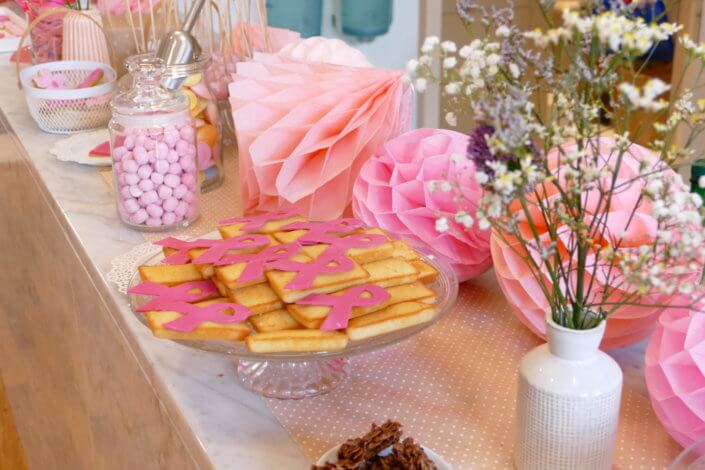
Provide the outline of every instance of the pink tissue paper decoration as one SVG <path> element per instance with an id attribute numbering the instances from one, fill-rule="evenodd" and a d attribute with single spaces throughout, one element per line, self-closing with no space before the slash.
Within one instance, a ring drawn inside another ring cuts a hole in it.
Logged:
<path id="1" fill-rule="evenodd" d="M 513 251 L 519 248 L 518 242 L 509 239 L 507 244 L 494 233 L 491 239 L 491 249 L 496 276 L 502 290 L 520 321 L 541 338 L 545 339 L 545 314 L 549 307 L 540 287 L 524 261 Z M 608 222 L 609 237 L 624 232 L 623 246 L 638 246 L 655 234 L 656 222 L 652 216 L 650 204 L 642 200 L 629 226 L 625 227 L 631 213 L 640 197 L 643 185 L 641 180 L 630 183 L 627 181 L 639 175 L 639 163 L 644 160 L 654 162 L 658 160 L 657 154 L 644 147 L 632 143 L 624 156 L 618 177 L 626 186 L 612 198 Z M 606 349 L 634 344 L 646 338 L 653 329 L 663 307 L 649 307 L 626 305 L 617 309 L 608 320 L 607 327 L 601 346 Z M 599 140 L 599 152 L 605 163 L 614 164 L 619 152 L 613 152 L 615 145 L 614 139 L 604 137 Z M 673 297 L 660 294 L 644 296 L 642 302 L 662 305 L 669 304 Z M 606 282 L 599 268 L 592 291 L 601 294 L 600 287 Z M 588 209 L 597 205 L 600 193 L 596 190 L 584 196 L 589 199 Z M 539 222 L 538 227 L 542 239 L 547 245 L 550 240 L 545 228 Z M 554 168 L 557 163 L 557 150 L 548 153 L 549 164 Z M 694 271 L 682 276 L 683 280 L 697 281 L 698 273 Z M 623 290 L 617 290 L 609 300 L 614 302 L 627 293 Z M 519 223 L 530 233 L 526 219 L 521 215 Z M 562 145 L 565 152 L 575 150 L 576 144 Z M 672 171 L 667 170 L 664 177 L 680 178 Z M 544 273 L 543 279 L 547 286 L 552 285 L 548 274 Z M 592 263 L 595 255 L 591 255 L 587 263 Z M 587 274 L 586 283 L 592 278 Z M 534 221 L 541 220 L 538 216 Z M 568 262 L 567 254 L 564 261 Z"/>
<path id="2" fill-rule="evenodd" d="M 465 158 L 468 136 L 454 131 L 438 129 L 418 129 L 406 133 L 386 143 L 365 163 L 355 184 L 353 194 L 353 209 L 355 216 L 371 226 L 375 226 L 416 243 L 426 245 L 442 255 L 453 267 L 461 282 L 484 273 L 492 264 L 489 247 L 490 232 L 476 227 L 467 228 L 453 221 L 457 211 L 463 210 L 474 216 L 476 205 L 482 194 L 481 188 L 474 181 L 474 164 Z M 432 191 L 428 183 L 447 180 L 449 174 L 460 174 L 463 182 L 463 198 L 457 198 L 453 192 Z M 441 215 L 448 218 L 450 230 L 439 234 L 435 227 L 436 221 Z M 453 163 L 453 155 L 459 155 L 458 164 Z"/>
<path id="3" fill-rule="evenodd" d="M 362 165 L 380 145 L 408 129 L 411 115 L 411 88 L 402 80 L 402 72 L 372 68 L 364 69 L 326 64 L 308 64 L 288 62 L 272 54 L 259 54 L 253 62 L 240 62 L 229 89 L 238 146 L 244 212 L 294 208 L 310 220 L 321 221 L 349 215 L 353 184 Z"/>
<path id="4" fill-rule="evenodd" d="M 316 36 L 296 42 L 289 43 L 278 52 L 279 56 L 290 60 L 308 63 L 324 63 L 341 65 L 355 67 L 373 67 L 361 51 L 336 38 L 328 38 Z"/>
<path id="5" fill-rule="evenodd" d="M 646 350 L 645 375 L 648 390 L 655 413 L 671 436 L 683 446 L 686 447 L 705 437 L 705 314 L 685 308 L 667 308 L 660 317 L 655 331 Z M 688 304 L 690 299 L 685 299 L 680 305 Z"/>

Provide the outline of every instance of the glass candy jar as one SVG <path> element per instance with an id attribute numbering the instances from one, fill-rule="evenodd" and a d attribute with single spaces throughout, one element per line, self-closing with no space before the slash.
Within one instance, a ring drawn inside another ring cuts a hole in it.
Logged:
<path id="1" fill-rule="evenodd" d="M 223 167 L 222 144 L 223 127 L 221 122 L 217 96 L 213 89 L 207 73 L 213 63 L 208 55 L 190 64 L 168 66 L 164 75 L 164 80 L 177 79 L 183 80 L 180 90 L 188 98 L 190 114 L 194 120 L 196 135 L 197 163 L 199 171 L 199 180 L 202 192 L 206 192 L 221 186 L 223 179 Z"/>
<path id="2" fill-rule="evenodd" d="M 199 195 L 198 169 L 196 163 L 196 133 L 189 108 L 188 98 L 181 93 L 166 90 L 160 85 L 165 68 L 163 60 L 148 56 L 138 56 L 128 61 L 128 69 L 132 77 L 133 87 L 112 99 L 112 118 L 109 125 L 111 151 L 118 212 L 123 222 L 136 230 L 161 231 L 184 227 L 193 222 L 199 215 L 198 199 Z"/>

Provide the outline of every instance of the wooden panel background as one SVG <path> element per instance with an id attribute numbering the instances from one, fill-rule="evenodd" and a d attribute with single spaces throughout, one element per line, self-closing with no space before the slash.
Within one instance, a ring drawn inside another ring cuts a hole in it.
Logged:
<path id="1" fill-rule="evenodd" d="M 0 114 L 0 286 L 0 371 L 30 469 L 168 469 L 172 470 L 197 468 L 197 464 L 174 429 L 174 425 L 99 294 L 58 218 L 63 216 L 44 195 L 43 188 L 3 127 L 3 118 Z"/>

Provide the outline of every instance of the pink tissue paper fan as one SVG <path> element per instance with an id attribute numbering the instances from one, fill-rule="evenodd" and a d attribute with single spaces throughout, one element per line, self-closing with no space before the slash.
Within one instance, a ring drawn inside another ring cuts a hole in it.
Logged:
<path id="1" fill-rule="evenodd" d="M 464 209 L 472 218 L 482 190 L 474 180 L 474 164 L 465 158 L 468 136 L 455 131 L 425 128 L 410 131 L 383 144 L 362 168 L 353 189 L 353 211 L 355 216 L 371 226 L 376 226 L 408 240 L 428 246 L 444 257 L 453 267 L 462 282 L 485 272 L 492 264 L 489 247 L 490 231 L 481 230 L 474 225 L 468 228 L 454 221 L 455 213 Z M 439 186 L 451 175 L 461 175 L 463 197 L 458 197 L 457 191 L 445 191 L 431 186 Z M 436 220 L 440 217 L 447 217 L 451 229 L 440 234 L 436 229 Z"/>
<path id="2" fill-rule="evenodd" d="M 491 250 L 496 276 L 503 292 L 513 309 L 519 320 L 540 337 L 545 339 L 545 315 L 549 307 L 540 287 L 524 261 L 515 253 L 513 248 L 500 239 L 496 234 L 491 237 Z M 649 307 L 625 305 L 616 310 L 608 320 L 605 335 L 601 344 L 602 348 L 606 349 L 625 346 L 637 343 L 645 339 L 651 332 L 663 307 Z M 613 200 L 608 218 L 611 233 L 626 232 L 625 238 L 638 246 L 639 240 L 647 239 L 651 230 L 655 230 L 656 222 L 651 215 L 650 205 L 644 202 L 637 208 L 635 216 L 628 227 L 624 227 L 634 206 L 640 198 L 643 182 L 637 181 L 632 183 L 618 194 Z M 639 175 L 639 162 L 645 159 L 653 160 L 659 158 L 653 151 L 632 143 L 623 159 L 618 178 L 626 181 Z M 601 137 L 599 143 L 600 154 L 606 163 L 616 159 L 617 152 L 612 152 L 616 144 L 613 138 Z M 658 295 L 644 297 L 643 302 L 663 305 L 671 303 L 673 296 Z M 547 157 L 550 162 L 557 162 L 557 151 L 553 150 Z M 626 292 L 619 290 L 610 300 L 615 301 Z M 562 146 L 565 152 L 570 152 L 576 145 L 571 144 Z M 699 273 L 692 272 L 689 279 L 696 282 Z M 541 237 L 549 244 L 550 240 L 545 230 Z M 543 281 L 548 285 L 552 285 L 549 277 L 546 273 Z M 595 282 L 598 286 L 602 281 L 600 276 L 596 276 Z M 677 178 L 676 174 L 670 170 L 667 175 Z M 589 193 L 586 197 L 594 196 Z"/>
<path id="3" fill-rule="evenodd" d="M 655 413 L 671 436 L 684 447 L 688 446 L 705 437 L 705 314 L 685 308 L 668 308 L 662 314 L 646 351 L 646 362 L 645 376 L 648 390 Z M 690 303 L 685 299 L 684 304 Z"/>
<path id="4" fill-rule="evenodd" d="M 314 221 L 330 220 L 351 213 L 352 187 L 362 165 L 381 144 L 409 129 L 411 113 L 411 87 L 402 80 L 402 72 L 373 68 L 360 68 L 320 63 L 312 64 L 293 62 L 272 54 L 255 54 L 254 61 L 238 63 L 229 90 L 238 148 L 244 212 L 295 209 L 302 215 Z"/>

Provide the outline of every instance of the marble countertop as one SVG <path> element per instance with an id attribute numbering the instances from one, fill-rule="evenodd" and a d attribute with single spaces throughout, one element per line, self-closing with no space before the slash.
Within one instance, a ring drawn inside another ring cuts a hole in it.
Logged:
<path id="1" fill-rule="evenodd" d="M 196 351 L 165 341 L 156 341 L 131 313 L 126 298 L 105 278 L 111 267 L 111 260 L 145 241 L 142 234 L 127 229 L 118 219 L 112 194 L 94 167 L 59 161 L 48 151 L 61 136 L 40 132 L 29 114 L 22 93 L 17 89 L 14 66 L 9 65 L 7 54 L 0 58 L 0 76 L 6 77 L 0 84 L 0 108 L 25 149 L 30 164 L 65 219 L 64 223 L 85 253 L 79 253 L 99 290 L 108 294 L 116 325 L 127 338 L 182 437 L 199 462 L 207 462 L 217 469 L 236 469 L 309 468 L 309 461 L 270 412 L 261 398 L 242 388 L 236 381 L 233 361 L 210 353 Z"/>

